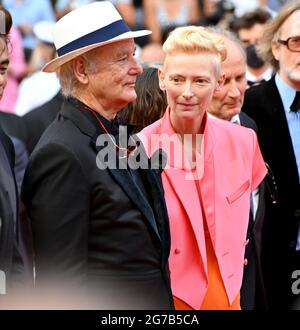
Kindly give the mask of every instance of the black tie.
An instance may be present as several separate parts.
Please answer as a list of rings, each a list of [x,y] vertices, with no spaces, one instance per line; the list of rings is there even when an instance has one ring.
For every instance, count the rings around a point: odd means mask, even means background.
[[[290,107],[291,111],[296,112],[300,110],[300,92],[298,91],[297,91],[293,102],[291,106]]]
[[[254,81],[250,81],[248,80],[247,82],[249,87],[256,86],[260,84],[262,84],[260,83],[267,81],[264,79],[260,79],[262,80]]]

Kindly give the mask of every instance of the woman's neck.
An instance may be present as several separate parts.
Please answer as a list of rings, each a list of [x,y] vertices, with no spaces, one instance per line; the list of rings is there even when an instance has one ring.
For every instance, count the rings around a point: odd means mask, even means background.
[[[170,117],[171,123],[173,128],[175,132],[183,137],[186,134],[190,134],[194,135],[199,134],[203,134],[204,130],[205,121],[204,118],[204,114],[200,117],[195,118],[197,119],[189,119],[177,118],[176,116],[172,115],[171,111]]]
[[[180,137],[185,150],[190,153],[191,151],[194,156],[195,151],[200,152],[202,138],[203,138],[205,122],[206,122],[206,118],[203,113],[203,116],[196,119],[191,120],[187,119],[185,120],[181,118],[178,121],[176,117],[172,116],[172,111],[170,117],[171,123],[174,130]]]

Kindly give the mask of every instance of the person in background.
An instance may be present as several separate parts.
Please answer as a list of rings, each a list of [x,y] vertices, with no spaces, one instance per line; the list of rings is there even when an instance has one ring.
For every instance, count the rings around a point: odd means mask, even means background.
[[[55,21],[54,11],[51,4],[50,0],[2,0],[2,5],[11,13],[14,23],[14,25],[18,28],[22,35],[23,47],[25,54],[25,58],[27,63],[30,61],[31,54],[37,43],[37,40],[34,34],[33,29],[35,24],[41,21]]]
[[[79,7],[63,17],[56,23],[53,34],[58,56],[44,67],[44,72],[57,72],[61,83],[62,93],[66,99],[57,118],[45,131],[31,155],[25,175],[22,194],[27,213],[32,223],[35,260],[37,299],[41,298],[40,305],[67,308],[72,307],[106,309],[173,309],[173,304],[168,269],[168,262],[170,238],[168,219],[160,178],[156,171],[148,167],[135,169],[118,165],[134,155],[134,150],[124,147],[118,141],[119,125],[118,112],[128,104],[136,99],[135,84],[137,76],[143,72],[136,59],[134,38],[151,33],[150,31],[131,31],[113,5],[106,0]],[[108,159],[114,158],[116,164],[107,163],[103,153],[108,149]],[[141,157],[145,164],[149,161],[147,157]]]
[[[238,18],[233,22],[232,29],[237,35],[244,47],[246,52],[247,60],[247,71],[246,76],[249,86],[271,79],[273,73],[273,69],[269,64],[264,62],[261,57],[257,53],[257,44],[259,40],[262,36],[266,23],[271,19],[270,13],[265,10],[259,8],[254,11],[247,13],[242,16]]]
[[[251,12],[255,10],[260,7],[264,7],[268,4],[266,4],[267,0],[248,0],[244,1],[234,0],[230,0],[230,2],[234,5],[235,9],[235,16],[238,17],[242,17],[240,16],[247,14],[245,13]]]
[[[120,13],[122,17],[125,21],[130,27],[134,27],[135,25],[135,14],[134,10],[133,1],[131,0],[111,0],[110,2],[114,5]],[[59,19],[65,15],[69,12],[83,5],[85,5],[96,1],[94,0],[57,0],[55,6],[55,10],[57,19]]]
[[[14,26],[12,26],[9,36],[8,51],[10,62],[9,70],[8,71],[7,84],[0,101],[0,111],[15,113],[15,106],[18,95],[19,83],[22,78],[27,74],[27,70],[22,43],[21,35],[18,29]]]
[[[57,0],[54,7],[55,9],[56,17],[58,20],[65,15],[71,11],[83,5],[86,5],[95,1],[96,0]]]
[[[220,0],[198,0],[200,10],[201,14],[199,18],[199,25],[203,26],[222,25],[227,25],[233,16],[234,10],[235,9],[233,5],[230,1]]]
[[[164,58],[164,53],[162,49],[162,45],[159,43],[149,43],[148,45],[144,46],[141,50],[141,51],[139,59],[141,62],[143,66],[157,66],[162,65]]]
[[[128,123],[134,126],[132,133],[136,133],[140,131],[145,127],[160,119],[163,115],[167,106],[167,102],[165,94],[159,88],[157,68],[148,67],[143,70],[143,72],[137,79],[136,83],[136,87],[137,99],[133,102],[127,105],[126,109],[123,109],[120,115],[125,123]]]
[[[285,3],[286,3],[290,0],[260,0],[261,4],[265,6],[275,13],[277,13]]]
[[[128,25],[132,28],[136,26],[136,16],[134,2],[133,0],[114,0],[110,1],[112,2],[120,13],[123,18]]]
[[[61,106],[64,101],[64,97],[62,95],[60,90],[51,100],[36,108],[30,111],[21,118],[22,131],[23,131],[22,139],[26,146],[29,155],[31,154],[43,133],[46,129],[56,118],[60,110]]]
[[[0,120],[1,126],[5,133],[11,137],[15,137],[25,145],[26,154],[30,155],[45,130],[54,120],[59,112],[64,99],[60,91],[51,99],[51,100],[32,110],[27,113],[21,117],[14,114],[4,112],[0,112]]]
[[[155,42],[162,43],[162,34],[164,30],[170,26],[182,26],[188,24],[196,24],[199,19],[199,9],[197,0],[175,0],[171,1],[167,0],[144,0],[144,9],[145,21],[146,27],[153,31],[152,35],[150,37],[150,41]]]
[[[240,42],[234,34],[228,31],[217,28],[211,28],[210,30],[223,38],[227,51],[227,57],[222,64],[222,69],[225,76],[224,84],[221,90],[215,93],[209,106],[208,112],[215,118],[219,118],[240,125],[253,129],[257,132],[257,127],[255,123],[251,118],[241,111],[247,86],[246,71],[246,54]],[[266,188],[263,182],[259,186],[251,195],[249,220],[247,234],[248,243],[246,246],[245,257],[249,263],[245,264],[241,292],[241,305],[242,309],[249,310],[266,309],[267,305],[262,274],[261,263],[261,238],[265,215],[265,207],[264,196]]]
[[[247,90],[242,110],[246,112],[256,123],[258,127],[258,137],[261,149],[265,160],[272,169],[274,178],[277,184],[277,188],[274,192],[277,196],[277,203],[273,205],[272,200],[266,200],[266,218],[262,238],[262,264],[267,296],[270,309],[285,309],[292,308],[294,302],[297,297],[292,289],[294,281],[294,271],[299,269],[300,261],[300,131],[300,107],[299,103],[300,85],[300,0],[288,2],[273,20],[268,23],[258,46],[259,53],[267,63],[271,64],[277,71],[276,75],[270,80]]]
[[[15,111],[18,116],[22,116],[29,112],[33,109],[51,100],[60,90],[60,84],[56,74],[54,73],[48,74],[41,71],[42,67],[56,56],[55,48],[53,42],[52,32],[54,25],[54,23],[50,21],[43,21],[36,24],[33,29],[35,35],[38,40],[38,44],[32,54],[29,66],[31,73],[32,74],[21,81],[19,88],[19,95],[15,107]],[[34,93],[31,91],[37,91]]]
[[[162,118],[141,131],[138,135],[150,157],[159,147],[167,154],[168,161],[162,173],[162,178],[170,221],[171,239],[171,251],[169,261],[172,288],[176,309],[240,309],[240,290],[242,282],[247,229],[249,217],[251,191],[255,190],[266,174],[266,168],[262,158],[254,131],[244,127],[208,117],[207,110],[214,94],[221,89],[224,79],[221,65],[226,57],[226,50],[222,38],[201,27],[189,26],[175,29],[167,39],[163,46],[166,55],[163,67],[159,71],[159,86],[167,94],[168,106]]]
[[[19,248],[19,241],[20,225],[18,215],[18,192],[14,173],[15,163],[15,156],[14,147],[8,136],[7,136],[0,127],[0,160],[1,164],[0,169],[0,217],[1,221],[0,232],[0,308],[5,308],[12,305],[15,295],[22,295],[20,291],[25,283],[24,270],[24,262],[22,259]],[[0,7],[0,26],[5,27],[5,31],[1,31],[0,40],[0,97],[1,99],[7,80],[7,76],[9,63],[8,46],[8,35],[13,22],[10,13],[2,7]]]

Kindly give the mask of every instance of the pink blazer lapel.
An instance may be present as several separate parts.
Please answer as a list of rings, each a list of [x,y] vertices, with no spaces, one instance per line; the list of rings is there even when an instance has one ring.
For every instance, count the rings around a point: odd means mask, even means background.
[[[215,180],[214,161],[213,152],[215,141],[215,135],[214,135],[210,125],[210,118],[206,115],[204,118],[205,122],[203,150],[202,151],[204,155],[204,165],[203,174],[199,182],[200,193],[203,210],[206,219],[212,242],[214,249],[216,248],[215,244],[216,240],[216,234],[215,211]]]
[[[206,252],[205,239],[203,227],[203,222],[201,208],[197,198],[194,197],[199,195],[194,181],[190,180],[186,180],[186,174],[184,170],[180,170],[175,168],[170,168],[163,171],[163,179],[168,180],[174,192],[166,192],[166,194],[171,193],[175,193],[184,209],[187,216],[186,220],[190,222],[197,244],[202,260],[205,271],[207,274],[207,265]],[[175,228],[175,230],[180,232],[181,228]],[[186,219],[182,219],[183,221]]]

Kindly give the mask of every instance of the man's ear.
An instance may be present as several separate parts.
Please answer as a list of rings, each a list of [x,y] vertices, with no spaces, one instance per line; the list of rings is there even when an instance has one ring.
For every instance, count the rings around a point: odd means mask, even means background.
[[[159,86],[162,91],[165,91],[166,87],[165,89],[165,85],[164,81],[165,75],[162,69],[160,68],[158,68],[158,74],[159,82]]]
[[[222,73],[220,77],[217,82],[217,86],[215,90],[215,92],[217,92],[221,90],[224,84],[225,80],[225,73]]]
[[[78,57],[76,57],[73,61],[73,68],[74,74],[79,82],[83,84],[87,84],[89,80],[86,72],[86,68],[87,64],[85,60],[85,59],[80,56]]]

